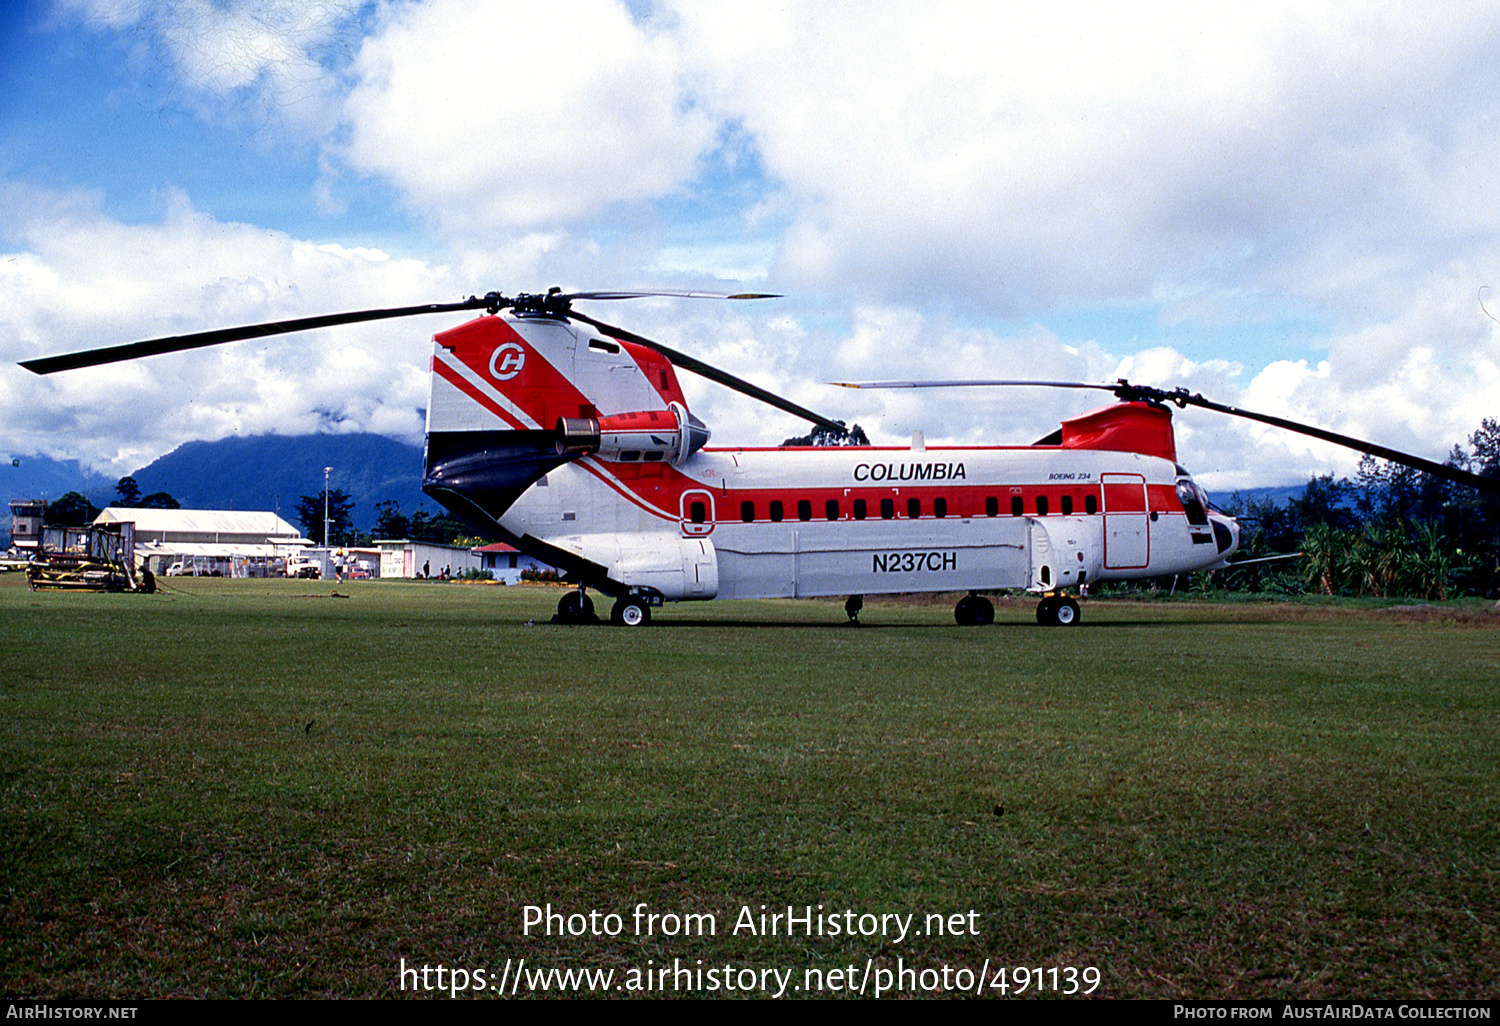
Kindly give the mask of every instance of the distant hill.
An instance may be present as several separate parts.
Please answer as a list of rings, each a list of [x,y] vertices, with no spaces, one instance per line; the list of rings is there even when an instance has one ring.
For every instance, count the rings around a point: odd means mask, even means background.
[[[391,498],[409,515],[421,507],[435,513],[440,507],[421,492],[422,452],[420,447],[374,434],[233,437],[213,442],[189,442],[133,474],[143,495],[165,490],[186,508],[275,510],[295,524],[293,513],[300,496],[322,494],[325,467],[332,468],[327,480],[330,488],[345,490],[354,500],[354,523],[361,530],[374,526],[376,504]],[[110,481],[109,496],[113,498],[115,482]]]
[[[293,512],[300,496],[321,494],[324,486],[323,467],[330,467],[329,487],[347,491],[354,500],[355,527],[367,530],[375,524],[375,503],[393,498],[408,515],[422,508],[436,514],[441,508],[421,492],[422,448],[374,434],[333,435],[235,437],[215,442],[190,442],[133,473],[143,496],[165,490],[185,508],[257,510],[273,510],[295,523]],[[96,506],[107,507],[115,498],[118,478],[87,471],[76,460],[61,461],[41,456],[20,456],[15,466],[9,458],[0,470],[3,499],[56,499],[71,491],[83,492]],[[8,534],[8,510],[1,530]]]
[[[76,460],[61,461],[42,456],[11,456],[0,467],[0,497],[5,503],[17,499],[37,499],[54,500],[71,491],[77,491],[89,496],[97,505],[99,494],[113,496],[116,480],[87,470]]]
[[[1228,493],[1211,493],[1210,497],[1216,506],[1229,507],[1237,497],[1245,505],[1253,501],[1257,502],[1269,500],[1276,506],[1284,506],[1292,499],[1301,497],[1308,486],[1304,483],[1295,485],[1254,488],[1238,490]]]

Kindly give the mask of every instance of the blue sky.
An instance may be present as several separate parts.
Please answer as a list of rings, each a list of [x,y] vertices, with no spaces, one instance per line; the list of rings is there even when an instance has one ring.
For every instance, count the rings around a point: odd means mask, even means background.
[[[369,430],[419,440],[429,335],[452,324],[440,318],[340,329],[38,380],[13,364],[26,357],[228,324],[545,288],[763,289],[787,298],[750,305],[640,300],[592,311],[834,416],[862,423],[877,442],[1027,443],[1093,403],[1077,393],[851,393],[828,380],[971,376],[1142,381],[1301,420],[1437,458],[1500,410],[1500,334],[1479,303],[1500,281],[1500,205],[1497,201],[1500,11],[1491,4],[1325,4],[977,5],[970,3],[477,2],[313,3],[284,0],[29,0],[0,17],[0,443],[10,455],[48,454],[123,475],[185,441],[248,433]],[[1192,410],[1176,417],[1182,459],[1215,492],[1354,471],[1354,455]],[[711,386],[690,383],[690,400],[719,443],[772,444],[802,426]]]

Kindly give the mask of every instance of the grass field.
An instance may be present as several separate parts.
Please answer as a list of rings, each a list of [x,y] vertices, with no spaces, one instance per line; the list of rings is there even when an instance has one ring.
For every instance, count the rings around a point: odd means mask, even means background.
[[[1030,602],[1002,602],[994,628],[956,628],[949,604],[869,602],[860,628],[846,626],[840,602],[755,602],[666,607],[647,629],[551,626],[557,590],[387,582],[324,582],[181,580],[157,596],[32,593],[9,574],[0,579],[0,988],[11,996],[399,997],[402,966],[483,971],[514,986],[516,969],[612,969],[615,994],[642,970],[685,966],[703,973],[689,997],[769,968],[792,974],[788,995],[835,992],[841,967],[912,970],[903,994],[997,978],[1001,965],[1066,989],[1066,967],[1098,969],[1097,997],[1496,997],[1500,967],[1500,618],[1486,602],[1404,613],[1351,604],[1086,603],[1080,628],[1037,628]],[[916,915],[907,936],[765,936],[732,930],[743,909],[785,913],[787,905],[825,915]],[[525,933],[527,905],[595,918],[578,937]],[[640,904],[660,917],[648,936],[632,918]],[[957,932],[922,930],[933,913]]]

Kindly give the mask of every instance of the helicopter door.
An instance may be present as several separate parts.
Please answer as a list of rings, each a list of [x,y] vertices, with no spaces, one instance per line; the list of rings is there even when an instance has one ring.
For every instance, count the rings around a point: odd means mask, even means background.
[[[1144,476],[1136,474],[1104,473],[1101,477],[1104,520],[1104,568],[1109,569],[1138,569],[1146,567],[1149,561],[1149,521]]]
[[[683,535],[689,537],[701,537],[712,533],[714,526],[714,501],[711,493],[700,488],[683,492],[680,501],[680,522]]]

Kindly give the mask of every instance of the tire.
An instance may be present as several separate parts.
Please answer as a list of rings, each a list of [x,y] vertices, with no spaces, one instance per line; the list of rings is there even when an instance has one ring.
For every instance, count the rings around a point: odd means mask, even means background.
[[[955,608],[955,621],[961,626],[988,626],[994,622],[995,614],[993,603],[989,600],[980,596],[970,595],[960,600]]]
[[[650,619],[650,613],[649,606],[639,598],[626,596],[616,601],[611,612],[611,622],[618,626],[637,627],[646,625]]]
[[[1057,601],[1053,616],[1053,623],[1062,626],[1073,626],[1079,623],[1081,616],[1078,604],[1072,598],[1064,598]]]
[[[594,608],[591,598],[585,594],[581,594],[575,590],[570,590],[560,600],[558,604],[557,616],[558,622],[566,624],[579,624],[591,622],[594,618]]]
[[[1052,597],[1046,597],[1040,602],[1036,611],[1036,617],[1039,625],[1050,626],[1058,624],[1057,613],[1058,600]]]

